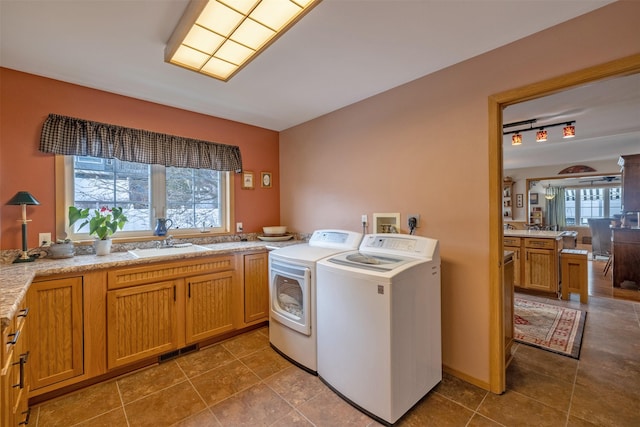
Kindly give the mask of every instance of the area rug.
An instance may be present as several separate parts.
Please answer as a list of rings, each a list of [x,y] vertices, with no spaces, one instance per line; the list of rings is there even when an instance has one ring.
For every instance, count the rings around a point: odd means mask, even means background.
[[[587,312],[538,302],[515,297],[514,302],[514,339],[518,342],[577,359],[579,358],[586,316]]]

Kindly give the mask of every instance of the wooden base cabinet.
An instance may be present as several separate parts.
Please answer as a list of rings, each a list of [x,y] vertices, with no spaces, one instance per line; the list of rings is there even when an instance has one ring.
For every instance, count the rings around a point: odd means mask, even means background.
[[[191,344],[227,332],[233,331],[236,326],[234,320],[234,308],[237,304],[237,299],[235,287],[235,271],[230,271],[223,272],[187,278],[186,321],[186,343]]]
[[[30,337],[31,357],[30,369],[31,375],[31,388],[36,389],[81,375],[84,369],[83,348],[83,277],[69,277],[49,280],[40,280],[33,282],[26,297],[31,310],[31,333]]]
[[[107,292],[107,361],[109,368],[126,365],[159,354],[170,351],[178,347],[176,295],[177,291],[176,284],[172,281],[167,281],[114,290]]]
[[[550,238],[533,238],[525,237],[521,238],[513,237],[504,237],[503,243],[504,249],[514,252],[514,287],[521,289],[543,292],[549,294],[557,294],[559,290],[559,252],[562,248],[562,240]]]
[[[13,427],[29,423],[30,412],[28,405],[29,379],[27,372],[29,361],[29,356],[26,321],[29,310],[22,303],[19,312],[6,329],[2,331],[2,348],[0,358],[1,363],[0,368],[0,427],[9,426]]]
[[[265,251],[261,253],[244,255],[244,319],[245,323],[250,323],[267,320],[269,315],[269,296],[268,273],[268,255]]]

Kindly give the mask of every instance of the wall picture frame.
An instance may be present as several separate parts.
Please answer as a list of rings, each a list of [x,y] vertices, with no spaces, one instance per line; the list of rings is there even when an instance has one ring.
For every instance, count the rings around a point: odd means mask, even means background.
[[[538,193],[530,193],[530,204],[533,205],[537,205],[538,203]]]
[[[523,194],[516,194],[516,207],[519,208],[523,208]]]
[[[273,173],[265,171],[261,172],[261,179],[260,183],[262,188],[272,188],[272,174]]]
[[[241,188],[244,189],[254,189],[254,173],[251,171],[243,171],[242,174],[242,183]]]

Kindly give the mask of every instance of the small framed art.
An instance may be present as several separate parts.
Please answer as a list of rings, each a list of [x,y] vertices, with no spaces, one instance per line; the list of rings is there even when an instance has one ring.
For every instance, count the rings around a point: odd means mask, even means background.
[[[271,188],[272,186],[272,176],[271,172],[261,172],[261,187],[264,188]]]
[[[516,207],[519,208],[523,208],[523,194],[517,194],[516,197]]]
[[[530,204],[533,205],[537,205],[538,203],[538,193],[530,193]]]
[[[242,184],[241,188],[244,189],[254,189],[254,173],[251,171],[243,171],[242,174]]]

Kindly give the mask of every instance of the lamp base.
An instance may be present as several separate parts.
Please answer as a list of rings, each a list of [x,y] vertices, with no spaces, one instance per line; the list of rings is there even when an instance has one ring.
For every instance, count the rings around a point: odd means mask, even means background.
[[[23,251],[21,255],[12,262],[14,263],[34,262],[37,257],[35,256],[29,256],[26,251]]]

